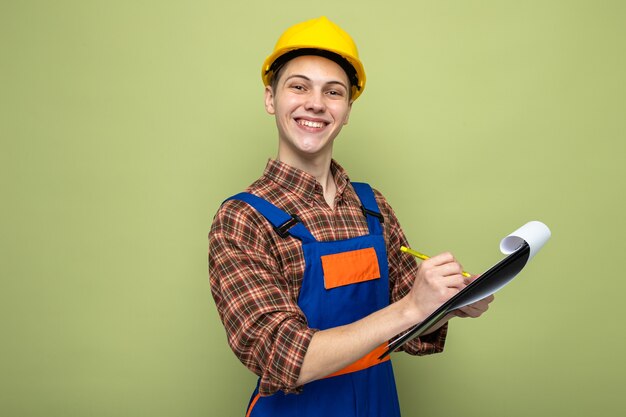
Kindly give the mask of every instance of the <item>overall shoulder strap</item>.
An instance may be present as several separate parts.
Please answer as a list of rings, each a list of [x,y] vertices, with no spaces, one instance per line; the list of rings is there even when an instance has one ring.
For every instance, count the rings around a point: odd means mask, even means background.
[[[384,220],[375,198],[375,195],[370,185],[366,183],[352,182],[352,185],[361,203],[362,210],[367,219],[369,230],[371,234],[382,234],[382,224]]]
[[[266,218],[272,225],[275,231],[283,238],[290,235],[304,242],[316,241],[310,232],[296,215],[291,215],[262,198],[250,193],[242,192],[231,197],[226,200],[239,200],[248,204]]]

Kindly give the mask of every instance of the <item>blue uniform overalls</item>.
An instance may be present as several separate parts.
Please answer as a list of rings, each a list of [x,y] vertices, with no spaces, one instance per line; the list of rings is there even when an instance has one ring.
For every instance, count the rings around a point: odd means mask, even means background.
[[[389,301],[389,281],[386,248],[381,225],[383,221],[371,187],[363,183],[352,183],[361,203],[368,224],[369,234],[345,240],[318,242],[296,216],[292,216],[263,199],[248,193],[241,193],[229,198],[246,202],[266,218],[283,237],[291,236],[301,240],[305,263],[305,270],[298,302],[307,319],[309,327],[322,330],[352,323],[388,305]],[[306,384],[301,394],[286,394],[281,392],[265,397],[258,396],[258,383],[247,410],[246,417],[395,417],[400,416],[399,406],[391,362],[388,357],[381,362],[376,358],[386,349],[386,343],[365,357],[346,368],[328,377]]]

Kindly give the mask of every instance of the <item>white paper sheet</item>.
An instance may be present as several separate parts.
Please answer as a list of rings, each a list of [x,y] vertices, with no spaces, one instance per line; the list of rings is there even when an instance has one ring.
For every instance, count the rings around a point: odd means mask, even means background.
[[[503,254],[508,255],[512,253],[522,246],[525,240],[530,246],[530,253],[528,261],[533,258],[536,253],[540,250],[551,236],[551,231],[545,224],[539,221],[530,221],[510,234],[501,241],[500,245],[500,249]]]

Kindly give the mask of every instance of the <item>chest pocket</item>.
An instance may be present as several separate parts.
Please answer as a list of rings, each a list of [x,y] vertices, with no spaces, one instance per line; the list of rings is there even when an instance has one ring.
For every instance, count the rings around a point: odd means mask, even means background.
[[[321,257],[322,266],[324,275],[324,285],[327,290],[334,288],[381,278],[380,271],[376,250],[372,247],[322,256]]]

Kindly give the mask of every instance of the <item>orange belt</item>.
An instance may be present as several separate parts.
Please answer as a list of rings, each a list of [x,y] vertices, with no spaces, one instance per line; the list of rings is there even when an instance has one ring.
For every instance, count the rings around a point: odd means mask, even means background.
[[[384,359],[380,360],[377,358],[380,356],[387,350],[388,344],[389,343],[385,342],[358,360],[344,368],[336,372],[325,377],[328,378],[345,374],[359,371],[389,360],[391,356],[387,355]]]

